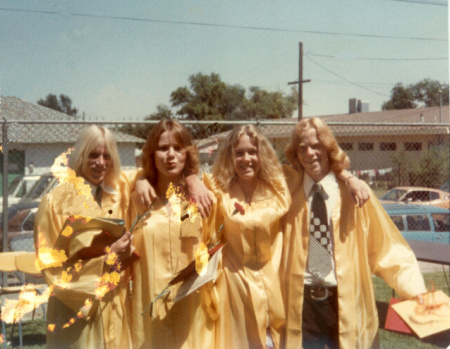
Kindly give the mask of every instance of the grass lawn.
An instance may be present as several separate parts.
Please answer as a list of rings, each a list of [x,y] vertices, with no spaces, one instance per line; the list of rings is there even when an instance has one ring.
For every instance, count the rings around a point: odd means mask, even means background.
[[[383,329],[390,299],[392,296],[392,289],[387,286],[381,278],[374,277],[375,290],[378,310],[380,321],[380,332],[379,330],[381,348],[389,349],[406,348],[410,349],[447,348],[450,344],[450,330],[428,337],[420,339],[414,335],[402,334],[389,331]],[[435,272],[433,273],[425,273],[424,276],[427,287],[431,285],[430,281],[433,280],[437,289],[444,291],[448,296],[450,293],[443,272]],[[447,268],[447,279],[449,279],[448,270]]]
[[[386,285],[382,279],[374,277],[375,290],[380,322],[380,332],[379,330],[381,348],[388,349],[406,348],[409,349],[447,348],[450,344],[450,331],[431,336],[421,340],[414,335],[407,335],[384,330],[384,324],[386,317],[389,301],[392,296],[392,290]],[[45,337],[46,327],[44,319],[39,319],[32,321],[25,321],[23,324],[23,348],[32,349],[45,348]],[[443,272],[425,273],[424,275],[427,285],[430,285],[430,280],[433,280],[437,289],[443,290],[448,295],[450,295]],[[18,329],[16,325],[11,343],[14,348],[19,348],[19,338]],[[6,326],[7,339],[10,340],[11,326]]]

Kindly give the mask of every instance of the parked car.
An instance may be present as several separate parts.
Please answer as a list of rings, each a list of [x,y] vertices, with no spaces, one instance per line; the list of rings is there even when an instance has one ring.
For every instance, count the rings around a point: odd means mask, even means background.
[[[58,181],[51,172],[43,175],[39,176],[37,180],[26,195],[25,195],[18,204],[9,205],[8,210],[8,250],[19,250],[34,251],[33,240],[34,217],[40,202],[43,196],[53,190],[58,185]],[[3,251],[3,211],[0,215],[0,251]]]
[[[8,187],[8,204],[9,206],[17,203],[21,201],[30,191],[33,186],[40,177],[39,175],[19,175],[14,178],[11,182]],[[2,211],[3,205],[3,200],[0,200],[0,211]]]
[[[23,198],[20,202],[27,202],[38,201],[46,194],[53,190],[59,183],[56,177],[51,173],[47,173],[40,176],[39,178],[27,194]]]
[[[444,208],[432,206],[409,204],[383,204],[384,208],[390,217],[402,234],[404,238],[408,239],[439,243],[450,244],[450,211]]]
[[[448,209],[450,209],[450,193],[449,193],[436,189],[421,187],[396,187],[381,197],[380,200],[383,203],[397,203],[401,202],[406,203],[412,203],[416,204],[437,206]]]
[[[33,202],[21,203],[10,206],[8,210],[8,251],[28,251],[30,252],[34,251],[33,232],[35,215],[39,206],[39,202]],[[3,251],[3,218],[1,215],[0,220],[0,251]]]

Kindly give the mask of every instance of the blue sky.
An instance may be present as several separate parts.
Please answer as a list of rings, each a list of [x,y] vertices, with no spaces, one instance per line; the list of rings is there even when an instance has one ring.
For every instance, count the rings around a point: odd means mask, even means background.
[[[389,99],[391,89],[398,81],[408,85],[428,77],[448,84],[449,78],[448,8],[445,0],[269,0],[114,1],[110,0],[71,1],[59,0],[0,0],[0,93],[5,96],[15,96],[34,103],[49,93],[66,94],[72,98],[73,104],[90,119],[121,120],[139,120],[155,111],[158,104],[170,105],[170,93],[178,87],[188,85],[188,77],[199,72],[206,74],[218,73],[224,82],[245,87],[257,86],[270,91],[290,92],[288,82],[298,79],[298,42],[304,42],[304,78],[313,80],[304,85],[304,116],[347,113],[349,97],[370,101],[370,111],[380,110],[383,102]]]

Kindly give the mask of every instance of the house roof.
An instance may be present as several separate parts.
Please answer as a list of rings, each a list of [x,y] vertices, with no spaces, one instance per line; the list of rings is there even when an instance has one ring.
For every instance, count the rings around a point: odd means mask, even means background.
[[[49,121],[79,122],[79,118],[50,109],[46,107],[28,102],[16,97],[0,96],[1,100],[0,109],[0,117],[8,121],[8,138],[10,142],[31,143],[74,143],[86,125],[77,123],[47,124],[32,124],[14,123],[14,121],[34,121],[38,120]],[[143,139],[112,129],[118,143],[144,143]],[[3,142],[3,124],[0,124],[0,141]]]
[[[371,112],[348,114],[339,114],[333,115],[317,116],[328,123],[333,133],[336,137],[343,136],[354,136],[356,137],[374,135],[390,135],[445,134],[450,135],[450,123],[449,106],[442,106],[442,124],[438,124],[440,120],[440,108],[436,107],[412,109],[395,110]],[[297,123],[297,119],[293,118],[269,120],[271,122],[276,122],[276,124],[265,124],[261,121],[260,129],[269,139],[280,138],[289,138],[292,132],[293,126]],[[211,136],[219,140],[223,140],[230,131]]]
[[[388,110],[372,112],[345,114],[339,114],[323,116],[319,116],[326,122],[341,122],[364,123],[422,123],[440,123],[440,107],[429,107],[427,108],[402,109],[394,110]],[[449,106],[447,105],[442,107],[442,123],[446,124],[450,124]]]

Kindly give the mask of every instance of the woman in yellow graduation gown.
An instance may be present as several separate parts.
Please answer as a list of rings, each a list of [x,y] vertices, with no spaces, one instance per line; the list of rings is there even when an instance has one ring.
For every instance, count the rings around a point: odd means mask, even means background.
[[[284,323],[284,313],[278,272],[282,248],[282,233],[280,227],[280,219],[288,210],[290,203],[290,196],[276,155],[267,139],[253,126],[241,126],[234,129],[219,150],[213,169],[213,177],[205,177],[206,184],[216,196],[217,202],[210,219],[215,221],[216,232],[221,223],[225,223],[221,239],[226,245],[223,251],[222,272],[216,282],[216,289],[218,297],[219,318],[216,327],[216,348],[264,348],[267,340],[271,346],[279,347],[280,336]],[[244,214],[233,214],[236,202],[246,210]]]
[[[134,234],[134,244],[140,257],[139,261],[134,264],[132,306],[132,335],[134,348],[210,348],[213,344],[213,323],[201,306],[201,293],[195,292],[175,303],[174,300],[181,284],[177,284],[168,288],[169,292],[155,302],[151,308],[141,315],[145,308],[161,293],[176,274],[194,260],[195,249],[203,240],[202,222],[199,213],[183,219],[182,215],[186,201],[181,198],[185,193],[184,177],[188,174],[197,173],[199,164],[198,151],[194,144],[187,129],[175,120],[165,120],[154,126],[143,149],[143,167],[144,175],[154,187],[158,197],[153,203],[153,208],[146,218],[140,222]],[[149,208],[133,203],[133,215],[144,212]]]
[[[48,265],[49,261],[46,257],[52,248],[55,253],[58,248],[57,242],[66,219],[71,216],[123,218],[127,215],[129,199],[129,182],[120,170],[120,161],[115,140],[110,130],[96,126],[91,126],[83,130],[70,157],[69,166],[78,177],[68,175],[69,180],[61,184],[42,199],[35,222],[35,244],[39,263],[44,267],[42,271],[47,283],[53,286],[55,296],[50,297],[47,312],[47,348],[129,348],[131,344],[128,284],[124,270],[120,274],[121,278],[117,282],[117,287],[105,293],[100,302],[98,292],[99,280],[110,270],[110,266],[106,264],[107,252],[98,254],[92,258],[85,258],[75,267],[74,263],[79,262],[77,257],[72,264]],[[129,232],[110,246],[112,252],[121,252],[123,257],[128,254],[131,241]],[[67,257],[73,260],[72,247],[67,250]],[[88,232],[86,236],[91,242],[96,233]],[[94,200],[91,192],[97,192],[97,201]],[[101,252],[106,249],[107,245],[99,247]],[[92,301],[92,306],[85,305],[88,300]],[[96,245],[101,240],[94,240]],[[50,264],[57,261],[53,258]]]

